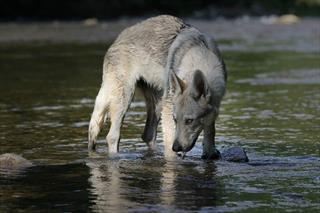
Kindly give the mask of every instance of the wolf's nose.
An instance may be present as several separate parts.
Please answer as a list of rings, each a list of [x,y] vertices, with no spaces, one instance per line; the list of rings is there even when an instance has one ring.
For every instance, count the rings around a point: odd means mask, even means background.
[[[178,141],[176,139],[173,144],[172,149],[174,152],[178,152],[182,151],[182,147]]]

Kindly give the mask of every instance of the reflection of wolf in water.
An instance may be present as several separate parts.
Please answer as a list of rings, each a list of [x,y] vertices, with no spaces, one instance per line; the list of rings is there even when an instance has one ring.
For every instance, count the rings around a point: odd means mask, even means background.
[[[107,113],[110,119],[111,124],[107,139],[109,153],[117,153],[119,148],[120,130],[123,119],[132,99],[136,86],[142,91],[146,100],[147,112],[147,117],[142,139],[151,147],[155,147],[158,122],[162,119],[162,126],[165,151],[165,155],[170,156],[175,152],[187,152],[192,149],[201,131],[204,130],[203,149],[203,158],[214,158],[218,156],[214,141],[215,133],[215,124],[221,100],[225,92],[227,75],[223,61],[214,42],[195,28],[172,16],[164,15],[148,19],[124,30],[110,47],[105,57],[103,69],[103,81],[99,92],[96,98],[95,104],[89,127],[89,140],[88,149],[94,150],[98,134],[104,123]]]

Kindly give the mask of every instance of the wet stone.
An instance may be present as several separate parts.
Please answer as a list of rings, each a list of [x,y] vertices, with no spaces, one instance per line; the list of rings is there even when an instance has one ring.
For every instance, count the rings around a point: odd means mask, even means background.
[[[221,154],[221,159],[226,161],[235,162],[248,162],[249,160],[246,153],[244,149],[240,147],[233,147],[223,151]]]
[[[0,169],[8,170],[12,169],[16,170],[25,169],[34,165],[28,160],[24,158],[19,155],[11,153],[6,153],[1,155],[0,156]]]

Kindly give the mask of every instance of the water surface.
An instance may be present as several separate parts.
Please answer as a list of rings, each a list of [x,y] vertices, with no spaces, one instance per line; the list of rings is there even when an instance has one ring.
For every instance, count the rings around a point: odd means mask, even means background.
[[[295,52],[274,50],[254,51],[229,50],[223,52],[229,71],[228,92],[222,104],[220,116],[217,122],[217,147],[221,150],[236,146],[245,148],[250,159],[249,163],[234,163],[221,161],[207,162],[201,160],[201,136],[195,147],[184,160],[166,161],[163,156],[161,131],[158,140],[158,151],[154,153],[150,152],[140,138],[144,126],[145,116],[144,103],[141,97],[137,96],[125,118],[120,145],[120,154],[116,156],[108,156],[105,141],[108,125],[104,129],[100,135],[97,154],[87,154],[87,129],[95,98],[101,82],[101,72],[103,56],[108,45],[99,43],[95,44],[51,44],[34,42],[21,44],[0,44],[0,134],[1,154],[9,152],[20,154],[37,165],[17,175],[8,176],[6,172],[0,171],[0,212],[22,212],[27,211],[38,212],[53,211],[80,212],[84,211],[103,212],[260,212],[283,211],[320,212],[320,206],[320,58],[318,52]]]

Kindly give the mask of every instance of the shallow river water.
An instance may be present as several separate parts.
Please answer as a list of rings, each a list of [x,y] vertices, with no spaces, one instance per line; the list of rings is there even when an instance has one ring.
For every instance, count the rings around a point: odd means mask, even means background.
[[[145,105],[141,97],[137,96],[125,118],[120,145],[120,154],[115,157],[108,157],[105,139],[108,128],[107,124],[100,135],[96,154],[87,154],[87,128],[95,97],[100,85],[102,61],[108,45],[100,43],[94,44],[62,44],[27,43],[23,44],[0,44],[0,154],[9,152],[19,154],[33,162],[36,165],[19,174],[11,174],[6,171],[0,171],[0,212],[91,212],[286,212],[320,212],[320,57],[318,52],[299,52],[263,50],[259,51],[224,50],[223,54],[229,71],[228,92],[222,104],[221,111],[217,124],[216,144],[220,151],[237,145],[246,149],[250,161],[246,163],[234,163],[222,161],[208,162],[201,160],[201,137],[195,147],[183,160],[167,161],[163,157],[161,131],[158,138],[158,151],[154,153],[150,152],[140,138],[143,129],[145,117]],[[222,45],[228,45],[230,41],[221,41]]]

